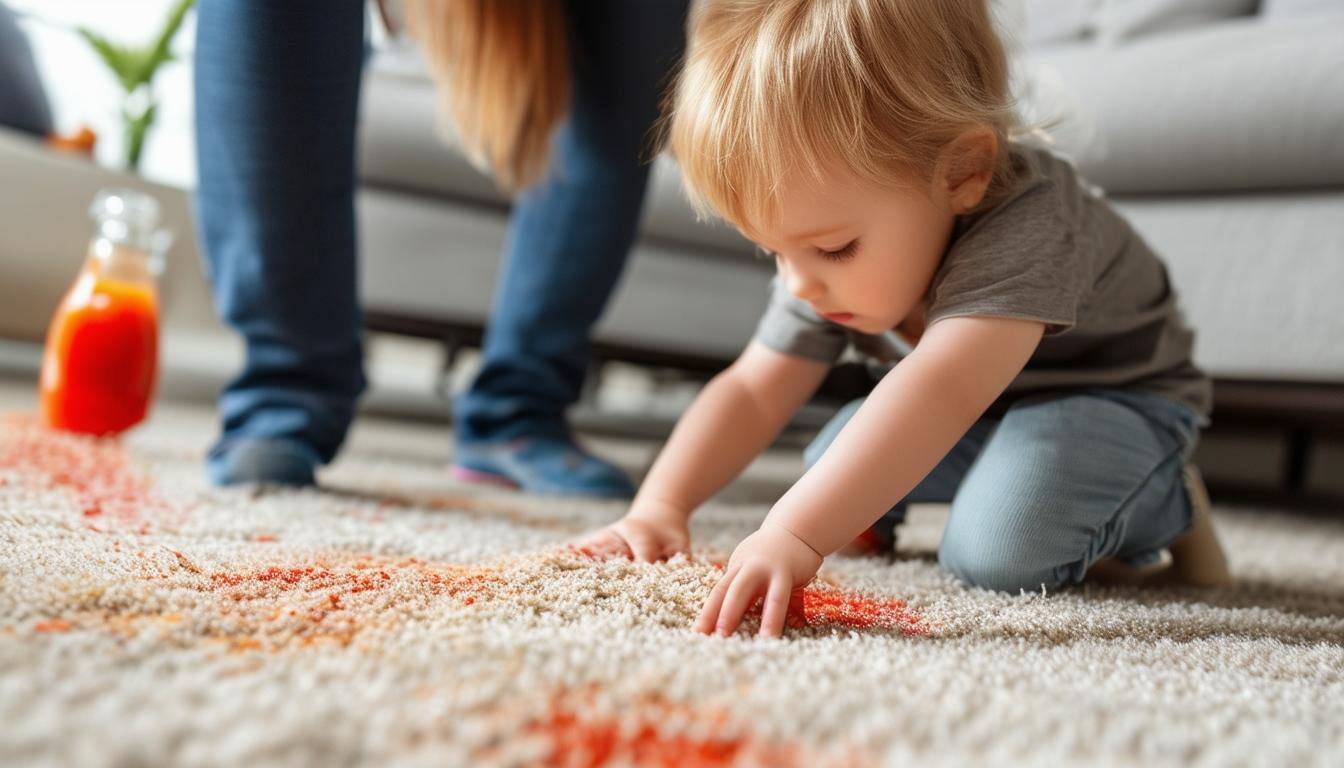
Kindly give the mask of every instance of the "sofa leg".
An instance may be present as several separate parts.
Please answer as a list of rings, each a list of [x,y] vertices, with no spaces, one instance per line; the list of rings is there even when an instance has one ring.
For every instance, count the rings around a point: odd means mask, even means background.
[[[435,394],[446,402],[452,402],[452,381],[453,371],[464,345],[459,339],[452,335],[443,336],[441,347],[442,355],[434,386]]]
[[[1305,490],[1307,474],[1309,467],[1313,436],[1310,428],[1300,427],[1288,430],[1287,452],[1283,468],[1282,483],[1282,491],[1291,494],[1300,494]]]
[[[605,361],[598,356],[594,355],[588,367],[579,396],[579,403],[596,408],[598,403],[598,395],[601,388]]]

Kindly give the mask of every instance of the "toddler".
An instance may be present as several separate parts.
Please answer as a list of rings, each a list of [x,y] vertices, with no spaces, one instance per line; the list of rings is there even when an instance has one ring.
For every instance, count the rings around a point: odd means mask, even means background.
[[[1206,564],[1205,581],[1220,581],[1226,572],[1186,462],[1210,410],[1210,379],[1191,362],[1193,334],[1184,322],[1164,266],[1140,237],[1067,162],[1020,139],[1009,97],[1005,54],[984,0],[706,0],[695,10],[684,68],[669,101],[664,130],[697,210],[718,212],[774,259],[777,267],[770,303],[749,345],[729,368],[712,380],[682,417],[623,519],[576,542],[591,551],[655,560],[689,548],[688,516],[768,446],[848,347],[868,359],[879,376],[868,397],[845,406],[803,454],[808,469],[734,552],[696,623],[700,632],[733,633],[745,612],[763,598],[760,634],[777,635],[824,558],[863,534],[888,536],[910,502],[951,501],[951,510],[938,555],[941,565],[970,585],[1008,591],[1051,589],[1080,580],[1097,563],[1140,573],[1169,565],[1178,539]]]

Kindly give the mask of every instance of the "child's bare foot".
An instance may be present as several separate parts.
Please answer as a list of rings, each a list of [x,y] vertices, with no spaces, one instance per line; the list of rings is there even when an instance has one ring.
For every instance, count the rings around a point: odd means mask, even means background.
[[[1089,579],[1111,584],[1177,584],[1204,587],[1221,587],[1232,583],[1225,555],[1211,523],[1211,505],[1200,474],[1195,466],[1189,465],[1185,467],[1183,480],[1192,510],[1192,527],[1175,540],[1155,558],[1141,565],[1132,564],[1115,557],[1105,558],[1093,564],[1086,575]]]

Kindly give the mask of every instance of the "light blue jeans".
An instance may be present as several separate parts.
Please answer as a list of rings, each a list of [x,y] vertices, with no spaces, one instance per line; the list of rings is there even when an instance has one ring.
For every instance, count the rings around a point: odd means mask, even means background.
[[[1066,395],[1033,396],[1015,402],[1000,419],[987,417],[977,422],[924,480],[876,524],[892,525],[903,520],[907,503],[951,502],[951,511],[938,552],[939,562],[959,578],[975,586],[1006,591],[1051,589],[1081,581],[1088,567],[1100,559],[1114,555],[1138,564],[1158,556],[1161,549],[1191,526],[1191,510],[1183,482],[1183,467],[1196,443],[1201,419],[1192,409],[1161,396],[1117,390],[1090,390]],[[804,462],[810,469],[863,402],[857,399],[843,407],[804,451]]]

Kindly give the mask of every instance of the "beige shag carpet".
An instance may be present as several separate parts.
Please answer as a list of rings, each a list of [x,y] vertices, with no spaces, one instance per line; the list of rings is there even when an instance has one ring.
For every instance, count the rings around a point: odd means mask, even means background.
[[[386,451],[347,458],[325,476],[325,492],[222,492],[205,487],[198,462],[210,432],[146,428],[119,444],[48,433],[26,415],[0,416],[0,766],[246,765],[800,765],[1344,765],[1344,522],[1220,508],[1215,517],[1239,583],[1222,591],[1107,589],[1089,585],[1055,594],[1002,595],[966,589],[938,568],[933,558],[945,514],[938,508],[916,507],[896,560],[832,557],[807,595],[808,624],[778,641],[755,639],[751,622],[732,639],[703,638],[689,629],[722,561],[767,512],[766,504],[708,507],[692,521],[696,555],[656,565],[590,560],[562,549],[561,541],[621,514],[618,505],[540,499],[455,486],[438,462],[408,461],[389,440]]]

